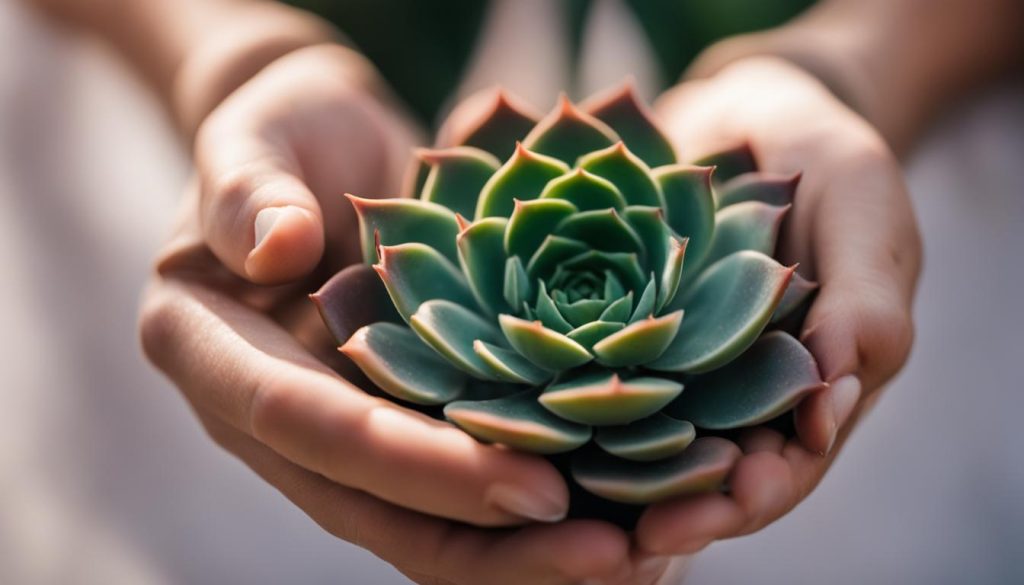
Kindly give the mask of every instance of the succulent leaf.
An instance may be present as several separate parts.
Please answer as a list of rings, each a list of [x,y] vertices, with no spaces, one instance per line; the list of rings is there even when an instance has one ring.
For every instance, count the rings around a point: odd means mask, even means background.
[[[656,359],[664,353],[678,333],[683,319],[683,310],[678,310],[657,318],[653,317],[635,322],[616,333],[605,338],[593,346],[593,352],[598,362],[606,366],[616,368],[643,365]]]
[[[666,165],[676,162],[676,154],[671,144],[654,122],[650,111],[637,97],[633,83],[628,82],[619,87],[593,97],[582,104],[580,108],[604,122],[614,130],[638,157],[651,167]]]
[[[431,169],[425,181],[419,199],[441,205],[457,213],[471,217],[475,211],[480,192],[490,178],[500,166],[500,161],[490,153],[474,148],[464,146],[437,150],[423,149],[417,154]]]
[[[598,210],[609,208],[620,210],[624,208],[626,204],[625,199],[613,183],[581,168],[549,182],[540,196],[543,199],[558,199],[570,202],[582,211]]]
[[[648,283],[637,302],[633,313],[629,320],[629,323],[635,323],[641,320],[652,316],[656,307],[657,291],[656,283],[654,275],[652,274]]]
[[[699,427],[709,429],[727,429],[751,426],[770,420],[790,409],[806,395],[824,387],[816,362],[810,352],[793,337],[781,331],[775,331],[764,335],[744,353],[728,365],[712,372],[691,378],[686,393],[667,409],[668,414],[689,420]]]
[[[361,245],[364,261],[372,265],[377,259],[377,245],[387,246],[409,243],[422,243],[435,249],[452,262],[458,262],[455,240],[459,227],[453,212],[440,205],[415,199],[367,199],[346,195],[352,203],[359,220]]]
[[[427,346],[407,327],[387,322],[378,322],[361,328],[338,349],[355,362],[371,381],[386,392],[402,400],[426,405],[447,403],[459,397],[465,388],[467,379],[464,373],[450,365]]]
[[[561,264],[565,269],[581,271],[585,270],[599,273],[605,270],[610,270],[619,277],[626,286],[633,290],[641,289],[645,281],[644,274],[636,254],[623,252],[606,252],[588,249],[588,250],[566,260]]]
[[[510,156],[513,151],[513,145],[524,138],[536,124],[538,118],[518,99],[504,91],[500,90],[493,93],[491,101],[484,114],[478,118],[477,124],[467,129],[465,135],[455,137],[456,143],[477,148],[488,152],[502,160]]]
[[[521,307],[531,297],[531,280],[527,274],[518,255],[506,259],[504,277],[504,281],[499,283],[503,286],[503,296],[509,307]]]
[[[538,294],[534,309],[537,318],[541,321],[543,325],[560,333],[567,334],[573,329],[573,325],[567,321],[547,292],[545,283],[540,280]]]
[[[806,279],[799,274],[799,272],[794,272],[781,300],[772,317],[771,322],[774,323],[780,322],[791,314],[807,300],[818,288],[818,283]]]
[[[537,385],[551,377],[550,373],[534,365],[518,353],[512,350],[494,345],[477,339],[472,348],[495,377],[504,381],[521,384]]]
[[[675,455],[688,447],[696,437],[696,430],[693,424],[687,421],[679,420],[659,413],[623,426],[598,427],[594,436],[594,442],[610,454],[634,461],[652,461]]]
[[[613,207],[589,211],[581,211],[563,220],[557,227],[554,234],[576,240],[588,245],[592,249],[610,252],[631,252],[642,253],[644,245],[639,236]]]
[[[325,283],[318,291],[310,296],[332,336],[340,344],[345,342],[360,328],[371,323],[384,322],[401,323],[402,319],[391,300],[380,278],[371,267],[364,264],[354,264],[342,270]]]
[[[757,171],[757,164],[749,143],[742,143],[731,148],[708,155],[694,162],[697,166],[715,167],[715,179],[719,182],[725,182],[739,175]]]
[[[713,168],[682,165],[673,165],[654,169],[654,176],[663,191],[665,199],[665,220],[675,233],[688,239],[686,263],[695,271],[701,264],[711,242],[715,228],[715,203],[711,186],[711,177]]]
[[[624,143],[618,142],[601,150],[591,151],[577,160],[577,165],[583,169],[608,180],[620,191],[628,205],[663,206],[662,190],[652,177],[650,168],[627,148]]]
[[[790,205],[793,201],[797,187],[801,177],[801,172],[787,175],[757,172],[750,172],[735,177],[725,182],[718,191],[717,206],[721,209],[742,202],[756,201],[780,207]]]
[[[420,243],[408,243],[392,246],[381,246],[378,253],[380,258],[379,263],[373,266],[379,275],[400,315],[407,321],[423,302],[435,299],[444,299],[466,307],[475,307],[473,295],[461,271],[435,249]]]
[[[502,444],[525,451],[543,454],[553,454],[575,450],[587,442],[592,434],[590,427],[565,420],[552,414],[538,404],[536,391],[531,390],[510,396],[484,401],[457,401],[449,403],[444,410],[446,417],[469,434],[483,441]]]
[[[537,198],[549,181],[568,172],[569,168],[563,161],[531,151],[518,143],[516,149],[511,158],[495,172],[482,189],[477,204],[475,217],[478,219],[491,216],[509,217],[515,209],[515,199],[525,200]]]
[[[618,135],[603,122],[581,111],[563,94],[555,108],[535,126],[523,141],[524,146],[536,152],[541,153],[571,164],[583,155],[608,146],[619,140]]]
[[[539,321],[527,321],[507,314],[499,315],[499,324],[509,344],[530,361],[543,369],[554,371],[560,371],[583,365],[593,359],[592,355],[580,344],[561,333],[546,327]]]
[[[530,259],[527,268],[527,272],[531,278],[542,278],[550,275],[565,261],[571,258],[576,258],[590,249],[583,243],[572,239],[559,236],[549,235],[544,240],[541,245]]]
[[[567,333],[567,337],[578,343],[592,353],[594,345],[609,336],[621,330],[626,326],[623,323],[600,320],[595,320],[580,326]]]
[[[512,301],[506,302],[505,285],[508,281],[506,273],[506,261],[504,242],[507,220],[503,218],[485,218],[470,225],[458,235],[457,240],[461,267],[474,296],[482,308],[493,316],[519,306],[526,297],[513,299],[519,302],[512,305]],[[519,263],[519,268],[525,278],[525,271]],[[523,283],[528,285],[528,281],[524,278]]]
[[[509,219],[504,242],[506,253],[511,256],[518,255],[527,262],[546,239],[562,221],[578,212],[578,208],[571,202],[559,199],[542,199],[523,201],[516,200],[514,210]]]
[[[684,386],[676,381],[652,377],[641,377],[624,380],[616,373],[604,371],[563,379],[545,389],[538,401],[548,410],[567,420],[589,425],[623,425],[652,415],[660,411],[680,394]]]
[[[646,504],[664,500],[669,498],[713,491],[719,488],[742,453],[733,442],[717,437],[700,437],[678,455],[651,462],[635,462],[609,455],[597,449],[581,452],[574,456],[571,466],[571,474],[575,481],[592,493],[609,500],[629,504]]]
[[[498,346],[504,345],[504,339],[494,325],[469,309],[446,300],[432,300],[423,303],[409,321],[410,325],[422,340],[453,365],[479,379],[486,380],[499,380],[492,373],[491,367],[475,352],[474,343],[478,340]]]
[[[707,269],[693,287],[683,297],[678,306],[685,307],[689,315],[675,339],[661,357],[646,366],[652,369],[677,372],[698,373],[721,367],[737,357],[750,346],[765,327],[778,304],[794,270],[782,266],[766,255],[751,251],[741,251],[724,258]]]
[[[556,307],[561,315],[570,323],[574,326],[578,327],[597,320],[610,303],[603,299],[580,299],[573,302],[555,302]]]
[[[631,291],[624,296],[618,295],[606,295],[606,298],[617,298],[598,316],[598,320],[625,323],[629,318],[633,309],[633,292]]]
[[[704,265],[709,265],[735,252],[746,250],[751,250],[770,255],[774,252],[781,224],[791,206],[779,207],[757,201],[749,201],[733,205],[716,213],[714,235],[708,251],[703,260]]]

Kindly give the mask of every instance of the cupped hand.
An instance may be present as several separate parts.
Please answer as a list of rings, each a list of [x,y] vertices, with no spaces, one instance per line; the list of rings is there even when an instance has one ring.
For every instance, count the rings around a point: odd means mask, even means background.
[[[599,521],[562,521],[568,505],[568,491],[558,472],[544,459],[482,444],[448,424],[369,395],[336,373],[339,357],[307,296],[335,271],[358,258],[355,218],[341,193],[392,194],[414,135],[372,91],[372,73],[353,53],[332,45],[298,50],[272,63],[233,93],[209,117],[198,131],[195,148],[198,179],[183,203],[176,234],[162,252],[141,310],[141,336],[147,355],[184,394],[212,439],[249,465],[332,534],[369,549],[418,582],[451,584],[506,583],[567,584],[595,578],[613,584],[633,572],[628,539],[621,530]]]
[[[789,438],[767,428],[750,429],[739,440],[744,453],[728,480],[730,491],[662,503],[648,508],[637,527],[637,542],[641,548],[657,555],[695,552],[713,541],[757,531],[793,508],[818,484],[859,417],[878,398],[880,388],[901,368],[909,353],[913,335],[911,305],[921,262],[921,243],[899,164],[880,135],[805,71],[779,58],[759,57],[737,61],[709,78],[684,82],[661,97],[655,107],[685,160],[692,160],[741,144],[748,144],[761,171],[789,175],[802,173],[790,218],[785,222],[779,251],[782,262],[799,264],[799,272],[820,282],[820,290],[804,323],[801,339],[814,354],[829,387],[805,399],[795,411],[797,437]]]

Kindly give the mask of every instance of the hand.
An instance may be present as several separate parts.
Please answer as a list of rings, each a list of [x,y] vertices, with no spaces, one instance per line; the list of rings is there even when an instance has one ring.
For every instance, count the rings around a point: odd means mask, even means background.
[[[142,308],[141,337],[148,356],[179,387],[212,438],[251,467],[332,534],[369,549],[418,582],[436,584],[567,584],[598,577],[612,583],[633,571],[629,543],[623,531],[599,521],[573,521],[496,530],[470,526],[504,527],[561,520],[567,508],[568,490],[555,468],[543,459],[481,444],[452,426],[369,395],[335,373],[338,355],[306,296],[338,268],[357,259],[355,220],[341,193],[380,194],[393,192],[397,172],[408,157],[411,135],[391,111],[369,93],[365,66],[349,50],[321,45],[297,51],[275,61],[229,96],[201,126],[195,146],[198,182],[185,201],[176,236],[163,251]]]
[[[821,287],[804,324],[802,340],[814,354],[830,387],[805,399],[796,410],[797,438],[788,439],[773,429],[757,428],[745,432],[739,442],[745,453],[729,478],[730,491],[662,503],[648,509],[638,524],[638,546],[656,555],[696,552],[714,540],[755,532],[793,508],[818,484],[860,416],[878,397],[880,388],[901,368],[909,353],[913,335],[911,304],[921,261],[919,235],[898,162],[878,134],[809,74],[781,59],[762,57],[739,60],[710,78],[682,83],[661,98],[655,107],[684,158],[692,160],[740,143],[749,143],[761,170],[780,173],[803,172],[792,213],[779,243],[782,262],[800,264],[800,272],[819,281]]]

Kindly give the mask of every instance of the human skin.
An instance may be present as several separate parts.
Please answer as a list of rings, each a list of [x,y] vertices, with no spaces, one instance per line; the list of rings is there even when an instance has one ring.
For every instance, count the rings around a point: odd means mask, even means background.
[[[196,179],[184,198],[175,237],[163,248],[143,303],[140,326],[146,354],[180,389],[213,439],[246,463],[331,533],[369,549],[419,583],[576,583],[587,579],[613,583],[650,583],[663,571],[670,556],[694,552],[712,541],[754,531],[788,511],[813,489],[880,388],[904,362],[912,339],[910,309],[921,250],[897,160],[940,104],[983,78],[971,64],[985,58],[991,74],[1010,65],[1012,50],[990,56],[984,46],[1013,46],[1000,24],[1018,13],[1007,0],[988,0],[993,17],[975,26],[963,26],[980,2],[946,1],[926,23],[916,22],[915,0],[828,3],[784,29],[723,42],[698,59],[688,79],[657,101],[658,114],[686,159],[746,140],[765,169],[805,173],[782,244],[782,256],[822,283],[803,336],[833,386],[800,404],[794,440],[764,429],[749,431],[740,443],[746,454],[729,480],[732,491],[657,504],[644,515],[634,537],[598,521],[563,521],[568,491],[552,467],[541,459],[478,443],[452,427],[368,395],[349,381],[305,296],[333,271],[356,260],[353,216],[338,193],[394,193],[407,151],[421,136],[390,98],[368,62],[334,42],[333,32],[316,18],[272,3],[237,0],[35,0],[53,13],[110,39],[157,91],[195,153]],[[958,44],[932,42],[953,34]]]

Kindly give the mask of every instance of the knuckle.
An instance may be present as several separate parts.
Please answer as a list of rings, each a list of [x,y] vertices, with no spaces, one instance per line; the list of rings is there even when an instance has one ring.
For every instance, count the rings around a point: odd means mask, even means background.
[[[161,295],[150,292],[145,297],[140,308],[138,320],[138,335],[144,353],[148,360],[158,367],[162,365],[176,330],[176,312],[171,302]]]
[[[909,311],[894,299],[864,299],[857,312],[857,317],[861,324],[858,340],[858,350],[861,355],[861,360],[865,368],[873,371],[884,380],[894,375],[908,358],[915,334],[914,325]]]

